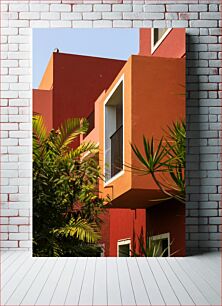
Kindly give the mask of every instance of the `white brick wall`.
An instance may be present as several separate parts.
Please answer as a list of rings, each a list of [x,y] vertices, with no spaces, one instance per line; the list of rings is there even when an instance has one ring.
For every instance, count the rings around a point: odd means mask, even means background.
[[[187,175],[188,179],[187,190],[187,253],[201,250],[217,250],[221,245],[221,211],[219,207],[221,199],[221,164],[220,159],[221,99],[221,29],[219,29],[219,21],[221,17],[221,9],[220,0],[194,0],[190,1],[158,0],[49,0],[42,1],[30,0],[11,1],[1,1],[1,122],[1,217],[0,221],[1,231],[1,247],[6,249],[27,248],[31,246],[31,221],[30,217],[31,201],[31,147],[31,28],[38,27],[166,27],[187,27],[187,122],[188,126],[187,137]]]

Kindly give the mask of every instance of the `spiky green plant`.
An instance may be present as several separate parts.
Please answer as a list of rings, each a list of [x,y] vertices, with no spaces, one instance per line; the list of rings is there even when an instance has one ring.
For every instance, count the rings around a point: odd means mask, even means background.
[[[134,153],[142,165],[142,169],[133,169],[145,175],[150,175],[158,187],[165,196],[163,200],[172,199],[172,198],[184,204],[186,195],[185,190],[185,154],[186,148],[185,144],[186,140],[186,127],[184,121],[179,122],[174,122],[165,132],[165,134],[160,140],[155,142],[152,136],[150,140],[143,136],[143,143],[144,153],[141,152],[136,145],[132,144],[131,146]]]
[[[163,257],[165,253],[168,249],[168,247],[167,247],[163,250],[162,251],[161,240],[156,241],[152,239],[153,238],[148,236],[145,243],[144,242],[144,238],[138,236],[138,240],[140,252],[136,252],[135,250],[131,250],[131,252],[132,256],[137,257]]]
[[[100,175],[100,171],[96,157],[98,152],[98,146],[91,142],[82,143],[76,148],[72,148],[73,141],[80,135],[87,131],[88,124],[86,119],[69,119],[56,130],[52,130],[48,133],[41,116],[33,116],[33,236],[34,240],[33,249],[34,256],[75,256],[75,254],[84,254],[84,250],[88,250],[87,256],[90,256],[90,249],[94,257],[98,252],[97,242],[100,240],[100,223],[101,225],[100,213],[104,211],[104,203],[107,199],[100,198],[98,193],[97,186],[98,179]]]

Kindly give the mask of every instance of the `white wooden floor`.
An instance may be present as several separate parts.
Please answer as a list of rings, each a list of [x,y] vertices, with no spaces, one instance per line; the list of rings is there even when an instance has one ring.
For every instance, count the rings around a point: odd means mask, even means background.
[[[203,255],[181,258],[75,258],[32,258],[29,253],[20,251],[12,252],[2,252],[1,257],[1,305],[107,305],[222,305],[221,300],[221,253],[210,253]]]

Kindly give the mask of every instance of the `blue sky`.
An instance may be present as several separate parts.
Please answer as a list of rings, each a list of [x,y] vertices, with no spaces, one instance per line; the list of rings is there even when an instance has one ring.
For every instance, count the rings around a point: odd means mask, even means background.
[[[127,60],[131,54],[137,54],[139,50],[139,29],[33,29],[33,88],[37,88],[40,82],[50,57],[55,48],[59,48],[60,52],[101,57]]]

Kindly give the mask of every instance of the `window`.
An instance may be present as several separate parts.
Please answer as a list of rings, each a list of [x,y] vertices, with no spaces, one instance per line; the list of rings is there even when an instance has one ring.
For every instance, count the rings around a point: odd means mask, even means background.
[[[170,233],[166,233],[162,234],[149,237],[151,238],[154,243],[156,243],[158,248],[159,248],[158,256],[159,256],[163,253],[162,257],[166,257],[170,256]]]
[[[105,142],[104,146],[105,150],[105,182],[109,181],[113,177],[123,170],[123,80],[121,79],[119,83],[118,82],[116,86],[111,94],[108,98],[105,104]]]
[[[129,239],[125,239],[121,240],[118,240],[117,245],[117,256],[120,257],[130,257],[131,240]]]
[[[153,28],[151,31],[151,53],[153,53],[158,47],[161,43],[171,30],[171,28]]]

